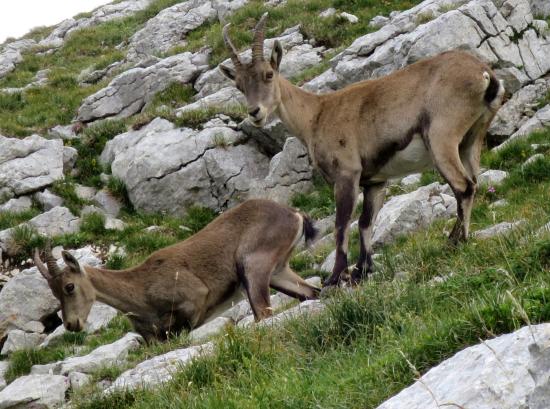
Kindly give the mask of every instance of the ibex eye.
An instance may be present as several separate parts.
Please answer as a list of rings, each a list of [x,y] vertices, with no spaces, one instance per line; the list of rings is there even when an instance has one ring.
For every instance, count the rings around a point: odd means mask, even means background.
[[[70,283],[65,286],[65,291],[69,294],[71,294],[74,290],[74,284]]]

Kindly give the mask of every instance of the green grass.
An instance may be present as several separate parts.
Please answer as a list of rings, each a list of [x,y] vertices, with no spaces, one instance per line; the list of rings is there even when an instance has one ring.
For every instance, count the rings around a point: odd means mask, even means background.
[[[22,212],[0,212],[0,231],[6,229],[14,227],[18,225],[31,219],[41,213],[38,209],[32,208]]]
[[[253,0],[246,6],[238,10],[226,20],[233,24],[230,33],[233,42],[238,49],[243,49],[250,46],[252,38],[251,31],[260,17],[265,11],[269,11],[269,18],[267,23],[266,38],[277,36],[289,27],[300,24],[307,38],[314,38],[317,45],[322,45],[328,48],[336,48],[348,45],[358,37],[372,31],[368,24],[371,18],[380,14],[386,15],[395,10],[407,9],[421,2],[417,0],[387,0],[382,2],[370,0],[314,0],[305,2],[300,0],[289,0],[286,4],[275,8],[265,6],[263,1]],[[225,59],[229,57],[222,39],[222,23],[216,22],[208,25],[204,25],[188,34],[187,38],[188,44],[184,47],[178,47],[170,51],[169,54],[190,50],[195,51],[207,44],[213,48],[210,65],[215,66]],[[337,16],[321,19],[317,14],[330,7],[334,7],[339,11],[345,11],[356,15],[359,19],[358,23],[352,24]]]
[[[43,87],[33,88],[18,96],[0,96],[0,132],[5,135],[16,136],[26,136],[32,133],[45,133],[48,128],[60,124],[68,124],[73,119],[82,100],[106,85],[106,81],[86,87],[80,87],[76,79],[81,71],[89,67],[100,69],[124,58],[125,52],[116,48],[120,44],[125,42],[149,19],[165,8],[179,2],[179,0],[155,0],[145,9],[125,18],[108,22],[71,33],[61,48],[50,54],[39,55],[34,49],[24,54],[24,59],[13,71],[0,81],[0,88],[9,87],[21,87],[29,83],[37,72],[42,69],[50,69],[48,84]],[[1,109],[6,105],[10,109]],[[42,35],[47,32],[42,29]]]
[[[314,188],[313,192],[305,194],[301,193],[294,196],[291,201],[291,205],[307,213],[312,217],[316,219],[322,218],[335,213],[335,203],[333,189],[322,178],[319,174],[315,173],[313,178]]]

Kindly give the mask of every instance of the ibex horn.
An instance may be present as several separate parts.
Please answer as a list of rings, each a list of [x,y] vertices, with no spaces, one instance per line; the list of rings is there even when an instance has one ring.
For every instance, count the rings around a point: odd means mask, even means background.
[[[38,248],[34,248],[34,262],[40,273],[49,281],[52,277],[48,270],[48,269],[41,260]]]
[[[231,23],[229,23],[224,26],[222,31],[223,33],[224,42],[231,52],[230,57],[235,67],[236,68],[242,65],[239,59],[237,51],[235,47],[231,41],[229,37],[228,31],[230,24]]]
[[[259,61],[263,60],[264,56],[264,39],[265,35],[264,33],[265,29],[265,25],[267,18],[268,14],[266,11],[262,16],[258,22],[254,30],[254,37],[252,49],[252,61]]]

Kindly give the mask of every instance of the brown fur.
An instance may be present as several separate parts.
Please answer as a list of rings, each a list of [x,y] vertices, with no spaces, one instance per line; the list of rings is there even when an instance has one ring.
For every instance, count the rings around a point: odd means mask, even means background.
[[[361,256],[353,274],[354,281],[358,281],[371,270],[371,245],[372,225],[383,202],[384,184],[389,178],[403,176],[435,166],[453,189],[458,202],[458,219],[450,237],[454,242],[467,239],[480,153],[486,131],[496,111],[500,107],[504,90],[488,66],[470,54],[460,51],[451,51],[417,62],[383,78],[363,81],[326,95],[315,95],[296,87],[279,75],[278,70],[282,49],[276,41],[270,63],[262,61],[236,65],[236,69],[220,66],[222,72],[234,80],[247,99],[251,122],[261,127],[270,113],[277,114],[290,131],[306,145],[313,163],[327,181],[334,186],[337,211],[336,216],[336,262],[332,275],[325,284],[333,285],[339,282],[340,274],[347,269],[347,248],[349,223],[360,187],[364,190],[365,202],[360,229],[361,241]],[[273,80],[265,80],[266,73],[273,72]]]
[[[292,251],[298,240],[304,233],[304,216],[292,209],[267,200],[249,200],[224,213],[199,232],[184,241],[157,251],[141,264],[129,269],[116,271],[88,266],[80,267],[75,259],[68,252],[62,252],[67,266],[63,271],[56,272],[50,256],[47,268],[36,254],[35,263],[46,278],[53,293],[61,301],[64,325],[70,330],[81,330],[94,300],[98,300],[108,304],[127,314],[133,323],[136,330],[148,340],[155,338],[165,338],[168,332],[177,332],[184,328],[193,328],[203,323],[244,288],[257,321],[271,315],[269,286],[302,300],[317,297],[318,289],[303,280],[291,270],[288,264]],[[68,294],[66,285],[73,285],[72,294]]]

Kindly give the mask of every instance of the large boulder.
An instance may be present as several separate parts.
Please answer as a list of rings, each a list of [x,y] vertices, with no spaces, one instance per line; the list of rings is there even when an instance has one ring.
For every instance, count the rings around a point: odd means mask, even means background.
[[[56,26],[54,30],[45,38],[40,41],[39,46],[47,48],[54,48],[62,46],[66,38],[72,33],[77,30],[97,25],[105,22],[130,16],[137,12],[145,9],[151,4],[153,0],[126,0],[104,5],[96,9],[88,16],[80,18],[70,18],[65,20]]]
[[[213,7],[211,1],[197,0],[189,0],[174,5],[163,10],[154,17],[148,20],[144,27],[133,35],[130,40],[127,57],[128,61],[135,61],[144,60],[167,51],[177,45],[186,45],[185,37],[188,32],[193,30],[208,21],[214,21],[217,17],[217,12]]]
[[[0,196],[17,196],[36,191],[51,184],[55,181],[63,178],[63,144],[61,140],[48,140],[37,135],[33,135],[23,139],[9,138],[0,135]]]
[[[127,132],[116,137],[108,143],[101,157],[103,162],[111,165],[113,175],[123,180],[128,190],[130,199],[137,209],[158,212],[181,213],[187,208],[194,205],[201,205],[217,210],[225,209],[236,203],[247,194],[251,179],[263,179],[268,173],[269,159],[250,144],[246,144],[243,134],[227,127],[212,127],[199,131],[187,128],[176,128],[168,121],[157,118],[141,130]]]
[[[3,47],[3,48],[0,52],[0,78],[3,77],[16,68],[14,67],[24,59],[22,53],[30,49],[36,45],[35,41],[31,39],[24,39],[9,43]]]
[[[546,58],[550,50],[550,44],[544,22],[534,23],[528,0],[511,0],[495,2],[488,0],[427,0],[405,12],[396,14],[379,30],[356,39],[349,47],[333,59],[333,67],[307,84],[306,88],[316,92],[334,90],[357,81],[386,75],[420,59],[432,56],[447,50],[456,49],[468,50],[495,67],[501,67],[507,74],[505,81],[518,82],[523,85],[540,77],[550,70],[550,59]]]
[[[101,156],[102,164],[111,165],[113,175],[124,181],[131,201],[136,208],[144,211],[180,214],[192,205],[200,205],[219,211],[226,209],[248,198],[255,197],[269,198],[286,204],[293,193],[306,191],[311,188],[311,169],[306,149],[297,139],[293,138],[286,143],[282,152],[271,159],[259,150],[255,141],[248,141],[246,135],[222,123],[199,130],[176,127],[166,120],[157,118],[142,129],[121,134],[108,142]]]
[[[61,406],[65,400],[65,394],[69,386],[69,382],[67,378],[63,376],[45,374],[47,375],[31,375],[23,376],[17,379],[0,392],[0,408],[56,408]]]
[[[436,182],[429,185],[421,187],[413,192],[401,195],[394,196],[384,204],[377,217],[375,223],[372,244],[376,246],[385,244],[391,241],[400,235],[415,231],[427,226],[437,219],[448,218],[455,216],[457,207],[455,198],[449,195],[449,190],[447,185],[442,185]]]
[[[45,328],[43,322],[60,308],[59,302],[53,295],[46,281],[35,267],[21,271],[5,285],[0,293],[0,341],[4,338],[8,331],[12,329],[20,329],[24,331],[42,333]],[[88,246],[81,249],[70,251],[81,263],[96,266],[102,262]],[[64,266],[63,261],[59,259],[58,263],[60,267]]]
[[[501,144],[494,148],[495,151],[497,151],[505,146],[512,141],[525,138],[533,132],[540,131],[547,127],[550,127],[550,105],[546,105],[545,107],[539,110],[529,119],[523,123],[524,124],[506,140]]]
[[[380,405],[377,409],[436,409],[444,406],[462,408],[491,409],[516,409],[520,408],[543,409],[550,407],[549,391],[550,387],[550,323],[525,327],[513,333],[500,336],[463,350],[431,369],[412,385]]]
[[[177,349],[142,362],[132,369],[130,369],[121,374],[105,392],[110,393],[122,390],[132,390],[140,388],[148,389],[171,380],[175,372],[180,370],[191,362],[195,358],[212,354],[214,346],[211,342],[202,345],[181,349]]]
[[[107,86],[84,100],[78,111],[77,120],[87,122],[108,117],[116,117],[121,118],[128,117],[141,111],[144,106],[152,100],[155,95],[163,90],[172,82],[178,82],[183,84],[192,82],[199,74],[207,69],[208,50],[195,53],[186,52],[166,58],[146,67],[137,67],[124,72],[113,79]]]
[[[269,167],[269,172],[265,179],[257,181],[252,181],[249,197],[258,197],[270,199],[283,204],[289,203],[292,196],[297,193],[303,193],[313,189],[312,179],[313,175],[307,149],[297,138],[292,137],[286,140],[282,151],[277,154],[271,159]]]

